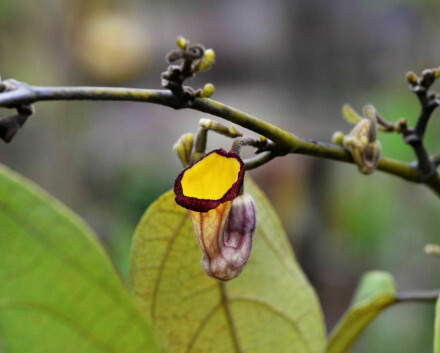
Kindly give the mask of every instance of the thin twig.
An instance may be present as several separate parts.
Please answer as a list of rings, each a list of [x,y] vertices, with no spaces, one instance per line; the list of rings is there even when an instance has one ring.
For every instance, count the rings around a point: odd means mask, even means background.
[[[264,152],[260,154],[250,158],[246,159],[243,161],[246,167],[246,170],[251,170],[263,165],[267,163],[272,160],[278,156],[277,154],[271,151],[269,152]]]
[[[429,93],[429,89],[436,79],[435,70],[425,70],[420,78],[418,78],[412,73],[407,74],[408,81],[410,84],[411,90],[416,94],[421,106],[421,111],[418,119],[415,128],[403,132],[404,141],[412,147],[417,157],[418,163],[418,168],[423,178],[428,179],[435,177],[436,171],[436,167],[429,155],[424,143],[424,137],[428,123],[433,112],[438,106],[438,100],[436,94]]]
[[[260,139],[246,136],[248,137],[239,137],[234,140],[231,147],[231,151],[233,151],[240,155],[241,148],[245,146],[251,146],[257,148],[256,153],[260,153],[264,151],[276,151],[278,155],[281,155],[281,151],[277,151],[276,145],[264,137],[260,138]]]
[[[15,105],[21,103],[33,103],[39,101],[70,100],[126,101],[148,102],[167,106],[178,109],[187,107],[180,105],[181,101],[177,100],[170,90],[123,88],[101,87],[53,87],[31,86],[23,84],[16,90],[0,94],[0,106],[7,107],[11,105]]]
[[[66,100],[95,100],[132,101],[158,104],[177,109],[188,108],[204,112],[219,117],[246,128],[273,141],[279,150],[284,152],[303,154],[345,162],[354,163],[350,154],[345,148],[336,145],[300,138],[278,127],[239,110],[208,98],[200,98],[183,102],[175,97],[169,90],[159,90],[124,88],[92,87],[44,87],[21,84],[19,88],[13,91],[0,93],[0,107],[8,107],[23,104],[29,104],[41,101]],[[436,175],[427,180],[423,180],[423,175],[417,167],[397,161],[382,158],[379,163],[378,169],[409,181],[427,184],[440,198],[440,178]]]
[[[382,129],[381,131],[386,132],[391,132],[395,131],[395,125],[392,123],[383,118],[381,115],[376,112],[376,119],[380,127],[381,125]]]
[[[402,291],[397,294],[397,303],[410,302],[436,302],[440,294],[440,290],[438,289],[434,289],[436,290],[414,290]]]

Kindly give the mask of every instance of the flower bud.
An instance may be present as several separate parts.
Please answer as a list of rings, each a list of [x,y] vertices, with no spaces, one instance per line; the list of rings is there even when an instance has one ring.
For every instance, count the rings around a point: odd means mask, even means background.
[[[177,46],[181,49],[184,50],[186,50],[187,45],[187,41],[184,37],[180,36],[179,36],[176,41]]]
[[[193,141],[194,139],[193,134],[189,133],[182,135],[172,148],[177,152],[178,156],[182,163],[184,167],[188,166],[190,162],[191,153],[193,146]]]
[[[406,77],[409,84],[413,86],[418,84],[418,78],[416,74],[412,72],[407,72]]]
[[[207,70],[211,67],[214,62],[215,58],[215,53],[213,49],[206,49],[204,53],[204,57],[201,62],[199,68],[198,66],[198,71],[203,71]]]
[[[344,144],[350,152],[354,161],[357,165],[361,173],[366,174],[371,174],[377,167],[381,154],[381,146],[380,142],[376,140],[377,128],[376,115],[374,107],[369,105],[364,108],[364,117],[352,130],[349,135],[345,136],[343,142]]]
[[[332,136],[332,141],[335,145],[336,144],[340,146],[343,146],[344,135],[343,132],[339,131],[336,131]]]
[[[206,83],[208,84],[205,84],[203,89],[200,95],[201,98],[207,98],[211,97],[215,90],[214,85],[210,83]]]

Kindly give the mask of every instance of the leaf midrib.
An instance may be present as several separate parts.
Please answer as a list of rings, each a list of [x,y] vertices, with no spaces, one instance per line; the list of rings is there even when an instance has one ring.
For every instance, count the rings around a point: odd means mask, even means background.
[[[240,340],[237,335],[233,316],[229,304],[232,300],[241,301],[246,301],[263,306],[275,314],[281,317],[292,325],[297,333],[302,339],[304,346],[308,352],[313,352],[307,341],[302,331],[293,320],[293,319],[283,314],[273,306],[268,304],[263,301],[249,297],[245,297],[241,296],[232,298],[227,295],[227,288],[225,282],[218,282],[218,287],[221,293],[221,301],[212,308],[203,319],[194,334],[185,352],[190,353],[203,329],[218,310],[223,307],[225,311],[226,318],[236,353],[244,353],[240,345]],[[175,242],[188,218],[188,214],[184,213],[180,222],[170,238],[160,264],[154,289],[152,293],[151,310],[151,316],[154,321],[155,317],[156,303],[161,280],[161,275],[165,267],[169,255]],[[266,230],[260,226],[260,232],[262,233],[264,241],[269,245],[270,249],[282,259],[284,258],[277,248],[270,241]],[[295,276],[295,271],[283,261],[281,262],[291,274]],[[146,238],[145,241],[150,241],[150,238]],[[161,210],[161,212],[169,212],[166,210]],[[160,213],[157,209],[154,213]]]

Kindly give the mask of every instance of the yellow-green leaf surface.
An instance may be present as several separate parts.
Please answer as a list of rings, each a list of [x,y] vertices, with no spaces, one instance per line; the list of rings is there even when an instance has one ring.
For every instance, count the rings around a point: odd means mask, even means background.
[[[434,334],[434,353],[440,353],[440,296],[437,300],[436,304],[435,315]]]
[[[201,265],[202,252],[199,247],[187,211],[175,203],[172,190],[165,194],[149,208],[141,220],[134,237],[130,272],[132,289],[144,312],[150,317],[167,353],[200,353],[235,352],[246,353],[323,352],[325,347],[325,331],[321,311],[316,295],[297,264],[277,215],[263,193],[251,182],[246,182],[245,192],[250,193],[256,201],[258,213],[258,225],[251,257],[240,277],[225,283],[212,279],[203,272]]]
[[[360,115],[356,113],[356,112],[350,105],[346,104],[345,104],[342,109],[343,116],[348,123],[355,125],[363,119]],[[378,127],[379,132],[380,131],[385,131],[386,133],[387,129],[384,126],[380,125]]]
[[[357,114],[356,112],[350,105],[346,104],[345,103],[342,110],[343,116],[348,123],[355,125],[362,120],[362,117]]]
[[[327,353],[342,353],[347,352],[351,346],[371,321],[387,307],[396,302],[396,293],[394,281],[391,275],[385,272],[377,271],[371,271],[364,275],[354,297],[352,305],[342,318],[329,337]]]
[[[57,353],[72,352],[77,353],[118,352],[157,352],[152,341],[151,329],[126,290],[109,259],[91,231],[71,212],[33,184],[0,165],[0,348],[2,340],[7,353]]]

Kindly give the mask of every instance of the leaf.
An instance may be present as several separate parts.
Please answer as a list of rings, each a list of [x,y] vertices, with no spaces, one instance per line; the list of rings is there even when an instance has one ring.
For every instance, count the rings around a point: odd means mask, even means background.
[[[353,299],[353,303],[329,336],[327,353],[342,353],[347,352],[351,346],[362,332],[375,317],[387,307],[396,302],[396,292],[393,278],[389,273],[378,271],[372,271],[367,273],[362,277],[361,282]]]
[[[342,113],[346,121],[351,124],[355,125],[362,120],[362,117],[356,113],[356,112],[350,105],[346,104],[345,104],[342,109]]]
[[[343,116],[347,122],[353,125],[355,125],[360,122],[363,119],[350,105],[346,104],[342,107],[342,112]],[[384,132],[389,132],[389,131],[385,126],[378,124],[378,130]]]
[[[230,352],[252,353],[267,352],[323,352],[325,344],[325,332],[321,310],[315,293],[297,264],[277,215],[260,189],[249,180],[245,186],[245,191],[251,194],[256,202],[258,211],[258,223],[253,249],[249,262],[239,277],[227,283],[214,280],[203,272],[200,261],[202,256],[187,211],[175,203],[173,191],[168,192],[157,200],[147,211],[139,223],[133,240],[130,277],[133,291],[144,313],[149,316],[168,353],[189,352],[203,353]]]
[[[436,304],[435,315],[434,335],[434,353],[440,353],[440,296],[437,300]]]
[[[107,352],[158,352],[154,347],[150,327],[128,294],[108,257],[92,232],[74,214],[30,182],[0,165],[0,335],[4,343],[4,351],[9,353],[56,352],[79,352],[84,353]]]

